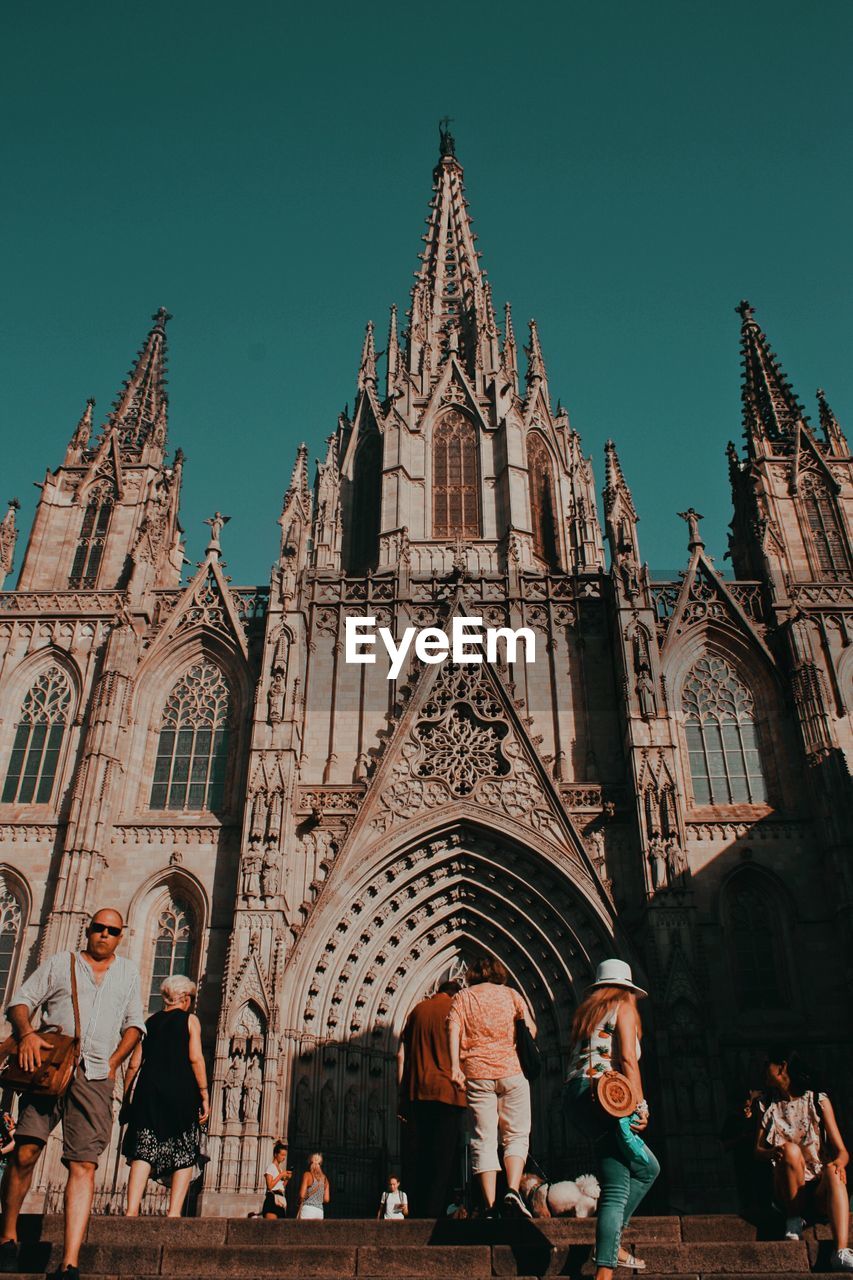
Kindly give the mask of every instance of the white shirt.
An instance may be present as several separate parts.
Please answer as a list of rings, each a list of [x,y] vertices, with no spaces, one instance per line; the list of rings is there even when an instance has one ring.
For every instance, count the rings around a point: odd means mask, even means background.
[[[269,1193],[273,1195],[275,1202],[283,1208],[286,1208],[286,1199],[284,1189],[284,1173],[275,1162],[271,1162],[265,1171],[265,1176],[274,1180],[273,1190]],[[278,1179],[282,1179],[282,1181],[274,1182]]]
[[[390,1219],[403,1217],[402,1207],[407,1205],[407,1197],[405,1191],[399,1190],[395,1192],[387,1191],[383,1193],[381,1203],[384,1219]]]

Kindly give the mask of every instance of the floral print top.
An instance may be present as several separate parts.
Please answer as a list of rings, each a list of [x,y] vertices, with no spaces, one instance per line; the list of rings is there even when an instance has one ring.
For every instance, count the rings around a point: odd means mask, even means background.
[[[617,1005],[605,1011],[601,1019],[596,1025],[590,1037],[575,1044],[573,1048],[568,1069],[567,1080],[582,1077],[594,1079],[612,1070],[621,1070],[621,1064],[618,1060],[618,1052],[612,1043],[616,1030]],[[636,1050],[638,1061],[641,1053],[640,1042],[637,1038]]]
[[[805,1164],[805,1180],[809,1182],[819,1177],[823,1170],[822,1147],[822,1122],[819,1108],[828,1095],[807,1090],[802,1096],[785,1099],[776,1099],[767,1105],[761,1124],[761,1132],[767,1146],[779,1148],[786,1142],[793,1142],[801,1148]]]

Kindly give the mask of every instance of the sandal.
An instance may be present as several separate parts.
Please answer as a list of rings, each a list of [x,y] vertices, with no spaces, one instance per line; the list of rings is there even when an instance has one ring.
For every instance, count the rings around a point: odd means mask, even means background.
[[[628,1268],[638,1271],[644,1271],[646,1268],[646,1262],[636,1257],[628,1251],[625,1259],[617,1259],[617,1267]]]

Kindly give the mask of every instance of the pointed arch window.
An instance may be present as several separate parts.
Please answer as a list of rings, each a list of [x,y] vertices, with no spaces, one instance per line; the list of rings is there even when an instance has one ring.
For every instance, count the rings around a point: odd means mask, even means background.
[[[694,800],[697,805],[709,804],[766,803],[767,791],[761,760],[753,697],[728,664],[720,657],[706,655],[694,664],[685,683],[682,702]]]
[[[749,1010],[782,1008],[789,1003],[788,965],[785,941],[785,908],[773,884],[763,876],[749,871],[737,873],[724,889],[725,922],[737,999],[742,1008]]]
[[[553,569],[559,568],[559,557],[556,524],[555,484],[551,459],[546,443],[540,433],[533,431],[528,435],[527,444],[528,476],[534,553]]]
[[[836,579],[847,576],[849,567],[846,543],[841,527],[836,503],[825,478],[814,471],[805,471],[800,480],[799,487],[807,531],[807,539],[811,547],[813,566],[818,576]]]
[[[170,897],[159,913],[154,945],[148,1004],[149,1014],[163,1007],[160,986],[167,977],[178,975],[194,978],[193,967],[196,945],[196,927],[194,911],[185,900]]]
[[[81,530],[69,580],[69,589],[95,589],[114,503],[114,496],[111,486],[100,484],[90,491],[83,516]]]
[[[221,671],[212,662],[204,661],[194,665],[175,685],[166,703],[161,723],[150,805],[152,809],[219,811],[223,804],[228,752],[230,694]]]
[[[63,739],[71,714],[72,694],[68,678],[58,666],[51,666],[40,676],[24,698],[17,725],[2,795],[3,803],[25,803],[48,804],[52,798]]]
[[[0,876],[0,993],[1,1007],[5,1008],[6,1002],[12,992],[11,983],[16,966],[16,961],[22,937],[23,925],[23,911],[20,899],[5,876]]]
[[[459,411],[451,410],[436,427],[433,440],[433,538],[476,538],[480,536],[479,481],[476,431],[472,423]]]
[[[382,492],[382,447],[380,435],[374,431],[366,436],[358,448],[355,459],[353,489],[353,498],[351,512],[350,571],[359,574],[375,568],[378,563]]]

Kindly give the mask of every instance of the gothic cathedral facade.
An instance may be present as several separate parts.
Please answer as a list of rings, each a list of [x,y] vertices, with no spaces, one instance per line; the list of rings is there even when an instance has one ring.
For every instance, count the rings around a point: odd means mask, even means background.
[[[698,514],[685,510],[685,567],[675,581],[653,581],[642,559],[636,509],[612,441],[605,448],[602,523],[591,462],[552,393],[535,322],[521,360],[509,306],[499,327],[465,202],[462,168],[445,134],[406,330],[392,309],[381,376],[371,324],[366,328],[353,413],[342,413],[314,475],[300,446],[282,508],[279,554],[269,584],[238,588],[222,571],[223,516],[213,515],[204,563],[182,583],[181,452],[167,453],[166,320],[160,310],[113,409],[97,433],[89,402],[57,470],[46,472],[16,588],[0,593],[0,986],[5,997],[39,960],[78,943],[92,909],[116,904],[129,921],[125,952],[139,963],[151,1010],[163,975],[177,971],[196,978],[214,1099],[201,1211],[220,1214],[255,1208],[272,1138],[289,1134],[293,1161],[321,1146],[336,1187],[338,1214],[364,1212],[398,1155],[394,1053],[405,1014],[449,970],[485,952],[501,957],[537,1015],[545,1068],[535,1088],[534,1152],[553,1176],[577,1168],[578,1146],[558,1118],[571,1012],[600,959],[616,953],[631,962],[650,990],[644,1064],[670,1204],[681,1209],[732,1206],[732,1172],[717,1135],[767,1040],[797,1043],[821,1064],[848,1119],[851,975],[853,683],[853,478],[846,436],[821,392],[818,427],[809,423],[749,305],[740,304],[745,445],[729,445],[733,579],[723,579],[706,552]],[[354,616],[391,629],[446,627],[458,616],[534,633],[535,663],[408,663],[393,681],[382,649],[373,665],[346,662],[344,627]],[[99,1173],[99,1206],[117,1205],[124,1176],[115,1142]],[[0,524],[0,585],[13,566],[15,504]],[[38,1190],[49,1199],[60,1174],[52,1140]]]

